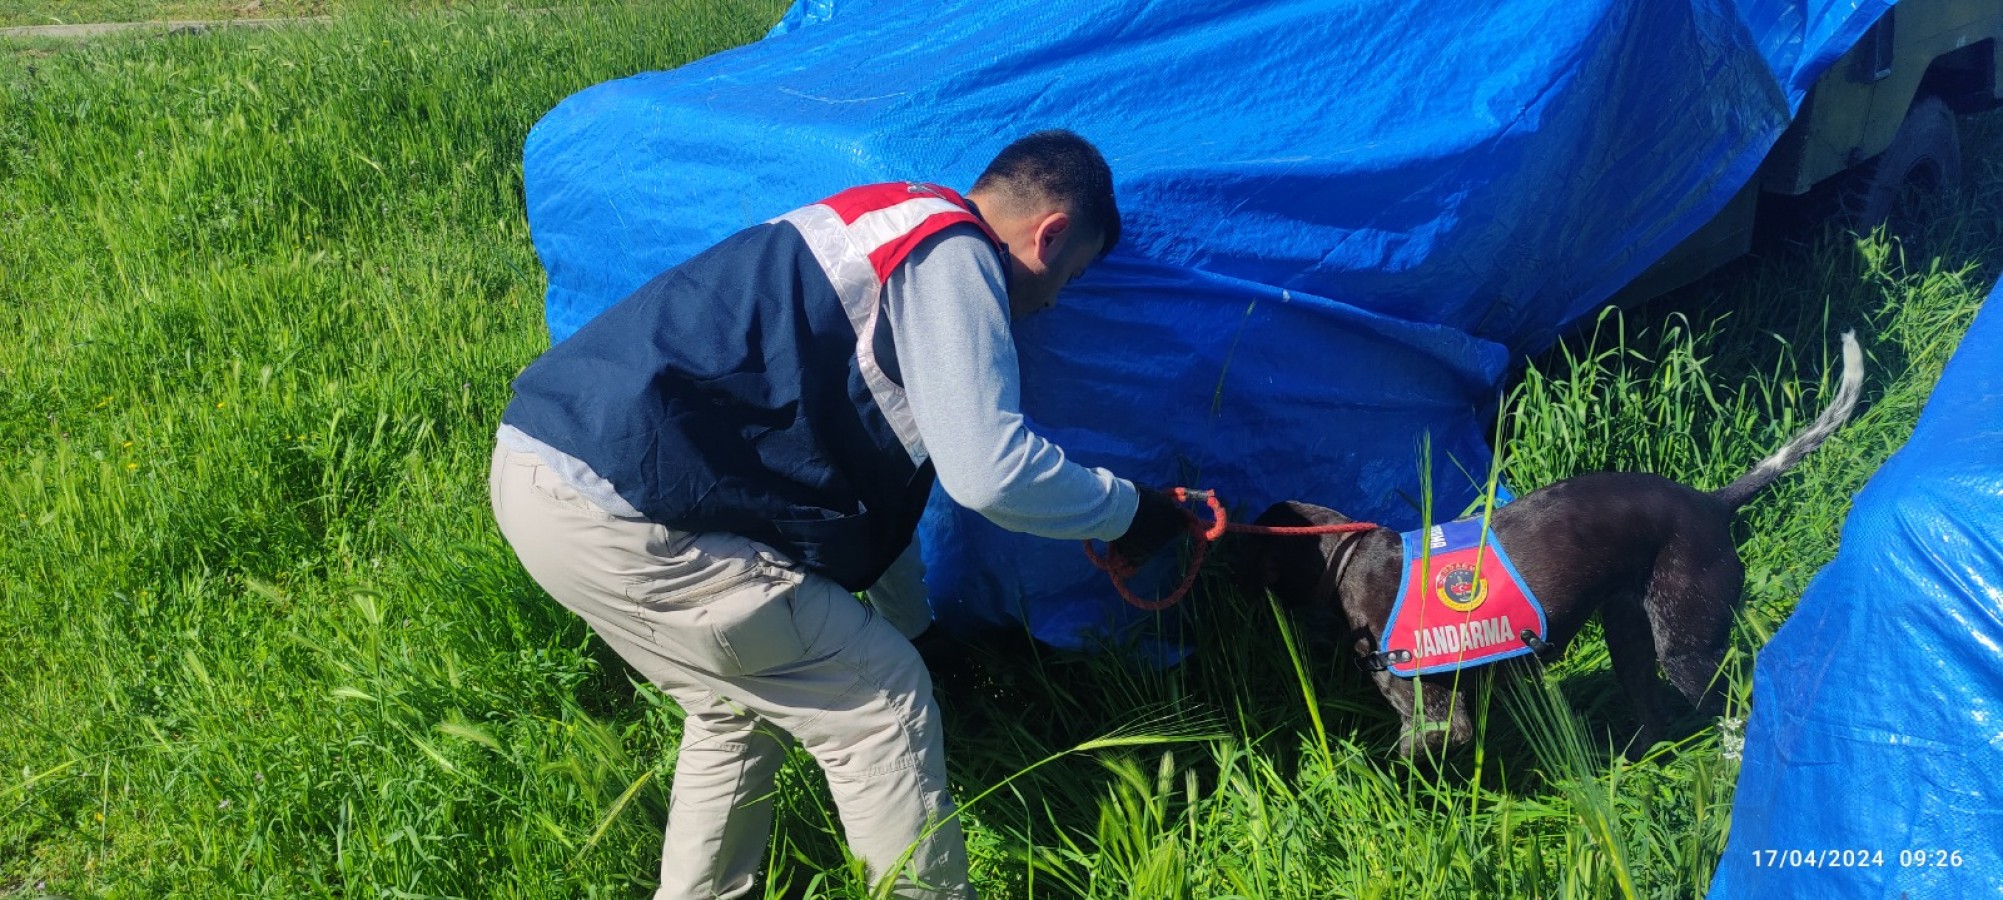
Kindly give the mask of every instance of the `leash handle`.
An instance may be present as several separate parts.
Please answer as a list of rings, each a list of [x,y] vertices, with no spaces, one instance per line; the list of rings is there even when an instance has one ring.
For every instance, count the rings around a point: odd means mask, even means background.
[[[1210,527],[1201,531],[1200,535],[1204,541],[1213,542],[1221,538],[1230,526],[1226,511],[1221,500],[1214,491],[1176,487],[1170,490],[1171,496],[1180,503],[1187,503],[1199,499],[1204,500],[1212,511],[1213,521]],[[1197,521],[1192,515],[1193,524]]]
[[[1085,553],[1095,567],[1107,573],[1116,591],[1126,603],[1136,608],[1151,612],[1165,610],[1179,603],[1193,586],[1209,547],[1210,541],[1197,540],[1192,548],[1190,565],[1179,584],[1166,596],[1156,600],[1145,599],[1133,593],[1125,583],[1136,571],[1136,566],[1116,553],[1109,546],[1104,554],[1097,552],[1090,540],[1082,541]],[[1192,517],[1192,532],[1201,538],[1200,524],[1194,522]]]
[[[1180,602],[1193,586],[1209,547],[1227,532],[1284,536],[1301,536],[1364,531],[1378,527],[1375,523],[1357,522],[1318,526],[1265,526],[1231,523],[1221,499],[1211,490],[1176,487],[1166,492],[1179,503],[1188,503],[1199,499],[1205,501],[1212,513],[1212,523],[1206,527],[1195,513],[1185,510],[1194,541],[1189,567],[1179,584],[1166,596],[1157,600],[1146,600],[1134,594],[1125,583],[1138,568],[1108,547],[1104,553],[1099,552],[1089,539],[1082,542],[1085,554],[1097,569],[1107,572],[1117,593],[1130,605],[1146,611],[1158,611],[1170,608]]]

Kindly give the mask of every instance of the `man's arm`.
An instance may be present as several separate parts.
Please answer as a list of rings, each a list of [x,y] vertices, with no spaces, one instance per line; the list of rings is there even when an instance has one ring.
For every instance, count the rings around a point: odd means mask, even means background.
[[[921,440],[935,466],[939,483],[949,497],[1006,529],[1050,538],[1111,540],[1125,532],[1133,520],[1138,502],[1134,485],[1104,469],[1083,467],[1067,460],[1062,450],[1027,428],[1020,410],[1019,366],[1009,324],[1004,270],[990,244],[970,225],[946,229],[919,246],[886,282],[884,297],[904,386]]]

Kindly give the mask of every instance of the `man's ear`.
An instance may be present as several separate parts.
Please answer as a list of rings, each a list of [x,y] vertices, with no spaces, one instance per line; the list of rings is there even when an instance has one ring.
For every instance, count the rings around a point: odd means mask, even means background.
[[[1038,258],[1045,266],[1050,265],[1059,253],[1064,249],[1073,230],[1071,217],[1067,212],[1056,211],[1045,214],[1039,221],[1035,233],[1035,244]]]

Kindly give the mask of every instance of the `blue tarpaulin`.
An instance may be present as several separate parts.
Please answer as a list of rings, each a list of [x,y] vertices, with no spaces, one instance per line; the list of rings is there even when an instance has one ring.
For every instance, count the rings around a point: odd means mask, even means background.
[[[1066,292],[1058,309],[1021,322],[1017,334],[1030,424],[1079,460],[1149,484],[1211,487],[1246,512],[1280,499],[1306,499],[1397,528],[1417,526],[1418,440],[1430,433],[1441,508],[1456,512],[1488,467],[1482,426],[1514,361],[1596,306],[1718,211],[1749,178],[1815,79],[1889,4],[1890,0],[1482,0],[1263,2],[1136,0],[933,2],[802,0],[765,40],[675,69],[601,84],[566,99],[533,128],[524,153],[528,215],[549,279],[547,318],[555,341],[653,276],[734,231],[859,183],[917,178],[965,188],[1005,142],[1038,128],[1070,127],[1099,144],[1112,165],[1127,229],[1119,249]],[[1147,617],[1126,610],[1074,544],[1008,534],[936,496],[922,530],[934,607],[946,625],[1025,622],[1044,640],[1070,646]],[[1166,581],[1172,560],[1159,560],[1143,577]]]
[[[1811,583],[1797,609],[1759,655],[1729,843],[1711,888],[1711,898],[1810,897],[1832,899],[2003,897],[2003,529],[2003,318],[2000,286],[1961,341],[1907,445],[1881,468],[1858,495],[1842,532],[1840,553]]]

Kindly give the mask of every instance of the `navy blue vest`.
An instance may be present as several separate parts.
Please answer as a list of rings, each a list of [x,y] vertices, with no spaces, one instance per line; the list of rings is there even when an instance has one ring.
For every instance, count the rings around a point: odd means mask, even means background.
[[[955,224],[977,223],[958,196],[934,186],[909,185],[909,195],[952,198],[951,208],[907,229],[899,226],[890,251],[855,248],[841,230],[863,212],[896,203],[906,184],[844,192],[848,205],[818,205],[743,231],[653,279],[534,361],[513,383],[515,394],[502,421],[588,465],[646,518],[680,531],[734,533],[757,541],[854,592],[868,588],[909,545],[933,483],[931,464],[914,461],[915,432],[904,404],[886,320],[876,315],[882,280],[923,237]]]

